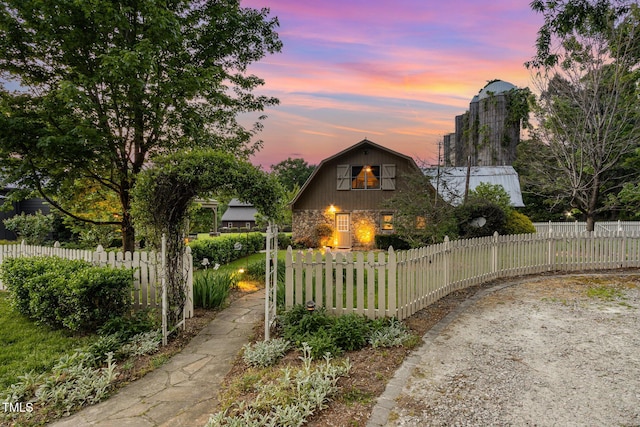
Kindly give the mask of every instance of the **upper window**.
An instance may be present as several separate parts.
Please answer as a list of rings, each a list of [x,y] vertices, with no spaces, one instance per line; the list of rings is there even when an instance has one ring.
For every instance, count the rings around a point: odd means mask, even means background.
[[[380,166],[365,165],[363,166],[337,165],[337,190],[368,189],[395,190],[396,186],[395,180],[396,174],[396,168],[394,164],[384,164]]]
[[[374,166],[366,165],[364,166],[351,166],[351,184],[352,189],[380,189],[380,166]]]

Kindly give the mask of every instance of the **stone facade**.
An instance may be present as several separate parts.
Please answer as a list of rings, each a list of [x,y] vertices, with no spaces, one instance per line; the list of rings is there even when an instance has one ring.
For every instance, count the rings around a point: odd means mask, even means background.
[[[358,210],[349,212],[350,216],[350,230],[352,246],[355,249],[371,249],[375,247],[375,236],[382,233],[389,233],[389,231],[381,231],[381,218],[382,212],[374,210]],[[316,232],[318,225],[322,224],[326,224],[335,230],[335,225],[334,214],[318,210],[301,210],[293,212],[293,218],[292,240],[308,246],[321,246],[317,239]]]

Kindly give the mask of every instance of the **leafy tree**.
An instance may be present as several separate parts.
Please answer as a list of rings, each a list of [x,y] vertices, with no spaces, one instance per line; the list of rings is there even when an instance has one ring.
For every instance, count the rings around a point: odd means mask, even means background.
[[[264,217],[273,218],[277,213],[280,200],[283,196],[280,185],[274,178],[247,162],[239,159],[231,154],[208,149],[196,149],[153,157],[153,166],[141,172],[134,190],[134,208],[136,225],[146,230],[151,243],[158,247],[162,233],[166,235],[166,267],[170,325],[175,325],[183,309],[186,299],[184,270],[182,262],[184,249],[184,235],[190,208],[197,196],[208,196],[213,192],[224,197],[235,196],[241,200],[252,203]]]
[[[469,191],[469,199],[485,200],[493,203],[498,206],[507,214],[512,210],[510,195],[506,191],[503,186],[498,184],[481,183],[473,189]]]
[[[533,1],[532,8],[544,16],[545,22],[538,35],[536,56],[527,65],[536,72],[536,81],[540,94],[535,114],[539,124],[535,137],[548,147],[548,156],[538,163],[536,171],[551,191],[569,202],[570,206],[579,210],[586,218],[588,231],[593,231],[596,217],[609,208],[605,202],[609,194],[616,194],[623,182],[638,181],[638,170],[620,168],[637,147],[640,135],[640,110],[638,106],[638,64],[640,57],[639,8],[635,2],[610,0],[588,1],[567,1]]]
[[[393,223],[395,231],[398,236],[412,247],[417,247],[442,242],[445,236],[452,238],[457,238],[457,228],[452,206],[444,201],[435,193],[431,178],[421,174],[411,174],[404,177],[407,187],[398,189],[395,195],[384,202],[383,207],[395,211]]]
[[[287,158],[287,159],[271,166],[271,169],[283,186],[289,191],[302,187],[306,181],[314,171],[316,165],[310,165],[304,160],[300,158]]]
[[[565,213],[572,210],[570,205],[553,182],[541,178],[540,170],[545,161],[551,157],[548,146],[535,139],[523,140],[518,144],[516,160],[513,165],[519,175],[523,199],[525,206],[519,210],[534,221],[562,221],[566,219]]]
[[[239,113],[261,111],[264,107],[277,103],[277,99],[253,94],[264,81],[246,71],[250,64],[282,49],[276,31],[278,20],[269,16],[269,11],[240,7],[240,0],[177,0],[168,2],[116,0],[77,1],[73,0],[3,0],[0,4],[0,72],[3,78],[17,81],[24,90],[19,92],[0,91],[0,165],[7,181],[16,183],[25,190],[35,190],[53,206],[73,218],[95,224],[109,224],[121,227],[124,250],[133,250],[135,241],[131,193],[138,175],[153,154],[202,147],[224,150],[245,159],[261,147],[261,143],[250,141],[261,126],[259,121],[251,128],[245,128],[235,119]],[[101,188],[93,196],[103,195],[106,201],[115,195],[118,216],[107,219],[93,217],[72,201],[79,185],[90,182]]]

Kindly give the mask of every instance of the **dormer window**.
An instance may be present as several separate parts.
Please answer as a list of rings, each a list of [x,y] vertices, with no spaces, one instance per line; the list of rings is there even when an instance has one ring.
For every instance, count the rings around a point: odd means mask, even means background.
[[[337,165],[337,190],[351,190],[372,189],[395,190],[395,178],[396,172],[394,164],[385,164],[381,165]]]
[[[380,189],[380,166],[363,165],[365,166],[351,166],[351,189]]]

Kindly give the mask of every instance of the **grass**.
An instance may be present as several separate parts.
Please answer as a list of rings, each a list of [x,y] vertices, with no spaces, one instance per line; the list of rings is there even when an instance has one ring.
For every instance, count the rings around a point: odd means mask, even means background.
[[[604,301],[612,301],[614,300],[625,299],[624,293],[618,289],[612,287],[604,286],[600,286],[596,287],[592,287],[587,290],[587,296],[591,298],[598,298]]]
[[[0,349],[0,390],[18,381],[18,377],[32,371],[39,373],[48,371],[58,360],[61,356],[72,353],[76,349],[88,345],[96,339],[97,335],[90,335],[78,337],[60,330],[53,330],[44,325],[39,325],[15,311],[10,305],[8,292],[0,291]]]

